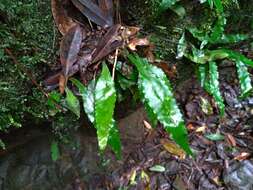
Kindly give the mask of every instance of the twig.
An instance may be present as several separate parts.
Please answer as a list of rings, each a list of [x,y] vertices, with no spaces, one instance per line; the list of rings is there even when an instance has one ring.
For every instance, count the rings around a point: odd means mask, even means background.
[[[118,53],[119,49],[117,47],[115,54],[115,58],[113,67],[112,76],[113,81],[115,77],[116,63],[117,65]]]

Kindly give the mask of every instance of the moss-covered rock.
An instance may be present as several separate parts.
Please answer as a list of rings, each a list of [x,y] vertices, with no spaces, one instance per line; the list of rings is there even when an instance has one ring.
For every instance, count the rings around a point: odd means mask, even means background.
[[[0,131],[7,130],[10,126],[19,127],[24,123],[25,119],[34,120],[34,122],[47,117],[46,99],[38,89],[34,86],[30,80],[13,62],[5,52],[4,49],[7,48],[14,54],[18,62],[30,71],[39,83],[42,79],[43,75],[48,67],[48,65],[53,63],[55,59],[54,51],[55,47],[55,31],[50,10],[50,0],[41,1],[27,0],[22,1],[10,0],[2,0],[0,3],[0,81]]]

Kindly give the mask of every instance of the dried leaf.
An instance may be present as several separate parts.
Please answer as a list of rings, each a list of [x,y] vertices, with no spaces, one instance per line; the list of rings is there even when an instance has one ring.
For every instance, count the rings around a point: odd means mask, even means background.
[[[186,156],[185,151],[178,146],[178,145],[173,142],[168,140],[169,139],[161,139],[160,142],[167,151],[172,154],[177,156],[181,159],[184,159]]]
[[[152,127],[147,121],[143,120],[144,125],[148,130],[152,130]]]
[[[138,46],[146,46],[150,45],[150,43],[148,39],[146,38],[140,38],[142,39],[138,38],[135,38],[133,39],[129,42],[128,47],[130,50],[134,51],[138,50],[135,48]]]
[[[68,31],[71,28],[75,25],[74,21],[69,17],[65,8],[64,9],[64,5],[69,3],[69,0],[51,0],[51,4],[52,14],[53,14],[54,20],[58,28],[62,35],[65,35]]]
[[[234,147],[236,146],[236,141],[234,137],[230,134],[226,134],[226,139],[229,144]]]
[[[90,0],[71,0],[75,6],[79,9],[81,13],[87,17],[88,19],[92,21],[98,25],[99,25],[103,27],[109,27],[113,25],[113,23],[111,19],[107,16],[104,13],[99,7],[99,6]]]
[[[123,44],[123,42],[122,38],[120,38],[118,34],[119,34],[119,30],[121,27],[121,25],[117,25],[119,24],[112,26],[101,40],[98,45],[96,50],[95,51],[92,57],[93,63],[94,63],[100,60],[104,57],[108,55],[109,54],[114,51]]]
[[[59,76],[59,89],[61,94],[63,94],[65,90],[66,82],[66,77],[61,74]]]
[[[198,127],[196,130],[197,133],[201,133],[205,132],[205,131],[207,127],[205,126],[200,126],[202,127]]]
[[[80,50],[81,46],[82,38],[83,38],[82,31],[81,27],[78,25],[76,25],[70,29],[69,30],[65,36],[64,36],[60,46],[60,58],[63,70],[63,73],[66,78],[67,78],[73,65],[77,60],[78,54]]]
[[[98,0],[98,2],[99,6],[106,16],[107,16],[110,23],[113,23],[114,10],[113,9],[113,1],[111,0]]]
[[[244,152],[243,152],[238,155],[239,156],[234,157],[234,160],[242,161],[246,159],[250,156],[250,153]]]

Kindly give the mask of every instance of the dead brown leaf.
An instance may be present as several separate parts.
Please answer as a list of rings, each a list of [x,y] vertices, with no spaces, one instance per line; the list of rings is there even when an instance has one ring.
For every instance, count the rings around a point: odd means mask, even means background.
[[[69,75],[69,72],[74,63],[77,61],[78,54],[80,50],[83,36],[81,27],[77,24],[76,25],[69,29],[69,31],[64,36],[60,46],[60,60],[62,65],[63,71],[63,73],[65,77]]]
[[[234,156],[234,160],[242,161],[246,159],[250,156],[250,153],[244,152],[241,153],[235,157]]]
[[[225,135],[226,139],[226,140],[231,146],[235,147],[236,145],[236,141],[234,137],[230,134],[229,133]]]
[[[160,142],[163,146],[165,149],[166,150],[170,153],[177,156],[181,159],[185,159],[186,155],[185,151],[178,146],[178,145],[173,142],[168,140],[169,139],[161,139]]]
[[[75,22],[69,17],[65,8],[64,9],[64,5],[65,5],[69,4],[69,0],[51,0],[51,8],[55,23],[57,25],[58,29],[61,33],[63,35],[65,35],[71,27],[72,28],[75,24]]]

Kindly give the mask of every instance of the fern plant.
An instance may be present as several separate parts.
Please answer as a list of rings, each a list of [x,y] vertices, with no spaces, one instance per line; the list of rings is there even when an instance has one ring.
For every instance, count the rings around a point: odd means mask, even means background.
[[[226,48],[225,44],[231,44],[240,42],[249,38],[249,35],[243,34],[225,34],[226,17],[225,17],[223,5],[221,0],[208,0],[208,2],[211,7],[214,6],[217,13],[217,20],[213,27],[210,31],[204,32],[194,27],[190,27],[187,29],[192,35],[195,38],[201,43],[198,49],[191,43],[186,41],[185,33],[183,33],[179,41],[177,49],[177,58],[185,57],[197,64],[198,72],[198,77],[201,85],[209,94],[213,96],[219,108],[221,115],[224,115],[225,107],[223,98],[219,89],[219,76],[218,72],[217,61],[225,59],[229,59],[235,62],[236,67],[239,81],[241,89],[241,97],[246,97],[252,92],[252,88],[250,76],[247,66],[253,67],[253,61],[249,59],[243,55],[239,53]],[[213,45],[219,46],[219,48],[213,50]]]

